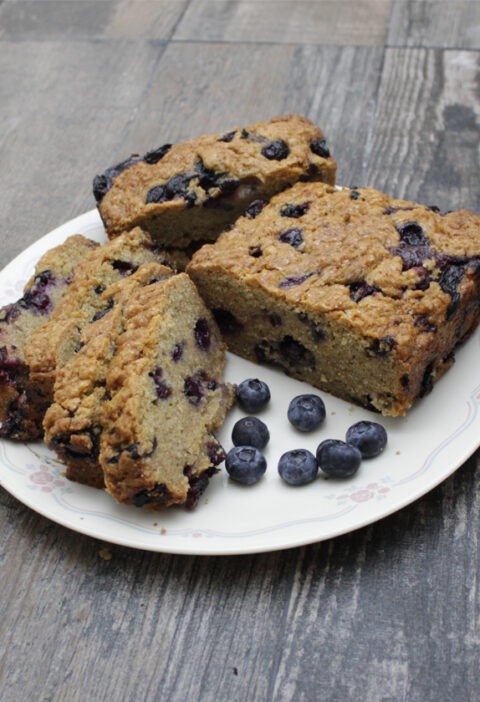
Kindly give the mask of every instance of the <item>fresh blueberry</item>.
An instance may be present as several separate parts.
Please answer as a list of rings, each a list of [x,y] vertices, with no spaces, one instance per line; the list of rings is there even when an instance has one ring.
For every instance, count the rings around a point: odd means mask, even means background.
[[[271,397],[270,391],[268,385],[264,382],[258,379],[246,379],[237,386],[236,393],[236,397],[240,405],[246,412],[255,413],[264,408],[269,401]]]
[[[355,447],[340,440],[328,439],[320,443],[317,449],[316,456],[318,465],[321,470],[328,475],[337,478],[347,478],[353,476],[357,471],[361,463],[362,455],[360,451]]]
[[[387,443],[387,433],[383,426],[375,422],[364,420],[356,423],[349,428],[346,434],[346,439],[347,443],[355,447],[360,451],[363,458],[371,458],[380,454],[384,449]]]
[[[248,446],[239,446],[233,448],[228,452],[225,463],[226,469],[231,479],[242,484],[251,485],[259,481],[266,471],[267,466],[265,457],[257,448]]]
[[[317,428],[325,419],[326,414],[324,402],[319,396],[311,394],[307,394],[297,396],[290,401],[287,415],[291,424],[300,431],[304,432],[308,432]]]
[[[315,456],[309,451],[305,449],[297,449],[286,452],[282,455],[278,464],[278,471],[282,479],[290,485],[303,485],[311,482],[316,478],[318,471],[318,466]]]
[[[232,431],[232,441],[235,446],[252,446],[262,450],[269,441],[270,435],[267,426],[259,418],[249,416],[241,419],[236,422]]]

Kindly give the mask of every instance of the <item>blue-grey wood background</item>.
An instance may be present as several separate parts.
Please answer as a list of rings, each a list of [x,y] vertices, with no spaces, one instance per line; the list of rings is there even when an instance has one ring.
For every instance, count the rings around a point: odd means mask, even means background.
[[[480,125],[480,1],[469,0],[0,0],[0,265],[5,265],[30,243],[65,221],[95,206],[89,190],[94,174],[131,153],[206,132],[221,131],[286,112],[302,112],[322,126],[339,165],[338,180],[345,185],[370,185],[448,209],[464,206],[480,212],[479,163]],[[160,555],[113,546],[73,533],[35,514],[0,488],[0,696],[3,702],[43,701],[302,702],[475,702],[480,699],[480,571],[479,567],[480,483],[478,453],[441,486],[403,511],[357,532],[316,545],[271,554],[213,558]]]

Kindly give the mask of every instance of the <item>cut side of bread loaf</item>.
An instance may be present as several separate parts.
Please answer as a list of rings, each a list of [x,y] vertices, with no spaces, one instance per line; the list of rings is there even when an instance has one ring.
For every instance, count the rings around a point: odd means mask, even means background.
[[[73,235],[62,244],[53,248],[43,255],[36,265],[34,274],[25,286],[23,295],[19,300],[0,309],[0,437],[21,440],[33,440],[42,436],[42,418],[50,399],[43,394],[42,388],[32,381],[27,357],[32,345],[32,338],[36,330],[52,316],[69,287],[75,270],[83,258],[90,254],[97,247],[96,243],[80,235]]]
[[[347,400],[388,415],[404,415],[416,399],[426,394],[453,362],[455,348],[478,324],[480,313],[480,217],[464,210],[443,215],[435,208],[393,198],[369,188],[336,190],[322,183],[300,183],[274,197],[259,214],[240,218],[233,229],[196,253],[187,269],[208,306],[213,310],[230,350],[255,362],[277,364],[290,375]]]

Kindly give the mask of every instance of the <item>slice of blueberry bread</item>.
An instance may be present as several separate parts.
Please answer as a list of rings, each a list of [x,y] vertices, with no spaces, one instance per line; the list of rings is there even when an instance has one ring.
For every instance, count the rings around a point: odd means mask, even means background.
[[[57,306],[48,322],[35,330],[25,355],[30,369],[30,379],[51,404],[53,397],[53,389],[57,370],[63,366],[80,346],[82,331],[91,321],[99,318],[108,312],[112,301],[106,301],[103,295],[105,289],[113,283],[129,276],[143,263],[152,262],[165,263],[164,253],[153,244],[149,235],[138,228],[99,247],[82,260],[76,268],[74,277],[68,291]]]
[[[123,308],[122,332],[116,340],[115,351],[107,372],[106,387],[107,398],[103,405],[101,420],[103,430],[100,436],[100,459],[107,489],[117,501],[142,506],[157,508],[177,504],[194,507],[219,463],[224,459],[224,451],[213,434],[221,425],[233,399],[233,388],[222,381],[225,353],[225,347],[213,318],[205,306],[188,276],[183,273],[134,291]]]
[[[0,437],[24,440],[36,439],[42,435],[42,419],[45,408],[45,399],[42,394],[31,381],[26,355],[32,335],[37,328],[49,319],[68,287],[75,269],[79,262],[96,247],[96,243],[80,235],[75,235],[70,237],[62,244],[46,252],[36,265],[34,275],[26,284],[22,298],[0,309]]]
[[[224,233],[214,245],[207,245],[195,254],[187,270],[208,306],[213,310],[231,351],[257,362],[274,362],[289,374],[340,397],[387,415],[404,415],[416,398],[425,395],[453,361],[455,347],[477,326],[480,314],[480,217],[464,210],[443,214],[438,209],[396,199],[369,188],[337,191],[321,183],[300,183],[274,197],[260,213],[239,219],[234,229]]]
[[[336,163],[330,154],[323,134],[309,119],[296,115],[287,115],[221,134],[203,136],[174,145],[167,144],[142,156],[134,156],[96,176],[93,188],[98,207],[109,238],[138,225],[149,232],[163,246],[192,251],[202,243],[212,241],[254,202],[253,208],[257,209],[274,194],[300,180],[317,180],[335,184]]]
[[[57,369],[54,391],[54,401],[47,411],[44,419],[45,439],[48,446],[53,449],[67,466],[67,477],[77,482],[99,488],[104,487],[103,472],[99,464],[100,418],[106,395],[106,376],[109,365],[115,351],[116,339],[123,330],[123,307],[135,290],[142,286],[149,285],[173,275],[172,269],[157,263],[144,263],[128,277],[120,279],[106,288],[101,294],[106,313],[93,320],[82,329],[77,349],[63,367]]]

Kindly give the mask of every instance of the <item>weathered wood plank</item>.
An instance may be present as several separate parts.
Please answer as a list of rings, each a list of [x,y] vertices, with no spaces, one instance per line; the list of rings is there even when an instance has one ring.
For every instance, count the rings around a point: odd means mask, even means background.
[[[2,164],[0,175],[0,191],[2,195],[2,236],[9,244],[0,251],[0,265],[4,265],[30,243],[60,224],[94,206],[91,190],[92,176],[115,158],[115,150],[129,121],[137,108],[163,47],[144,44],[140,46],[127,42],[84,42],[78,41],[65,44],[57,42],[0,42],[0,73],[4,78],[0,86],[0,157]]]
[[[189,698],[215,702],[221,698],[241,702],[256,700],[310,702],[321,688],[323,699],[346,702],[361,699],[402,702],[446,702],[456,698],[474,701],[478,682],[477,658],[479,642],[477,627],[480,598],[478,579],[480,494],[475,459],[471,460],[460,472],[426,498],[382,522],[333,541],[277,554],[232,558],[198,558],[163,556],[107,546],[113,558],[105,562],[99,554],[103,544],[59,528],[15,503],[9,511],[12,526],[1,531],[2,553],[9,559],[0,611],[5,651],[0,677],[7,682],[5,702],[42,693],[44,700],[182,700]]]
[[[473,49],[480,49],[480,25],[478,0],[457,0],[450,2],[443,0],[394,0],[389,27],[387,43],[392,46],[427,47],[435,47]]]
[[[203,133],[226,131],[234,127],[270,118],[281,113],[298,112],[312,118],[325,132],[333,153],[338,161],[338,181],[347,184],[361,183],[370,124],[373,118],[377,84],[380,76],[383,50],[375,47],[255,46],[240,44],[173,44],[168,46],[163,55],[148,95],[142,103],[126,137],[122,157],[136,151],[141,152],[161,143],[179,140]]]
[[[100,0],[83,0],[79,1],[65,0],[17,0],[4,3],[0,8],[0,39],[47,41],[52,40],[67,40],[110,38],[126,38],[133,39],[148,38],[164,40],[168,39],[188,4],[188,0]]]
[[[478,89],[480,74],[480,52],[390,49],[386,53],[376,117],[371,128],[371,150],[367,172],[367,183],[391,190],[396,195],[416,198],[428,204],[436,204],[443,210],[465,207],[480,212],[480,192],[478,186],[480,131],[480,95]]]
[[[149,39],[169,39],[176,26],[189,4],[189,0],[120,0],[113,3],[115,8],[104,31],[104,36],[110,38]]]
[[[255,42],[345,45],[383,45],[386,36],[391,0],[300,0],[291,1],[263,0],[197,0],[191,3],[173,35],[173,39],[200,41]]]
[[[52,702],[228,700],[235,702],[359,702],[476,702],[480,683],[478,671],[480,598],[480,452],[451,478],[413,505],[373,526],[325,543],[279,553],[231,558],[177,557],[125,549],[72,533],[30,511],[0,488],[0,641],[0,686],[3,702],[36,699]],[[323,127],[339,164],[339,181],[349,185],[369,183],[393,192],[449,207],[466,206],[480,211],[478,186],[479,54],[475,52],[389,49],[384,57],[379,23],[364,48],[315,45],[366,42],[363,16],[355,15],[358,29],[339,20],[348,3],[296,3],[276,3],[271,24],[272,2],[192,3],[168,47],[149,41],[169,37],[188,2],[23,2],[0,3],[0,192],[2,196],[1,265],[50,228],[91,207],[90,184],[93,174],[132,151],[293,111],[304,113]],[[396,3],[388,40],[415,44],[425,31],[462,45],[461,26],[478,26],[479,10],[465,17],[450,36],[417,18],[409,3]],[[279,23],[285,30],[281,37],[273,36]],[[398,24],[409,13],[411,26]],[[449,3],[451,9],[472,3]]]
[[[2,637],[5,651],[0,676],[5,683],[5,701],[33,697],[41,692],[41,699],[95,700],[220,699],[231,690],[228,699],[251,699],[256,689],[259,699],[265,699],[269,676],[263,660],[257,656],[258,646],[272,657],[276,647],[277,630],[291,584],[291,572],[297,552],[238,558],[177,558],[108,546],[113,558],[105,562],[99,555],[101,543],[63,530],[20,506],[14,504],[9,517],[16,516],[16,529],[4,530],[0,538],[3,554],[8,554],[10,564],[4,579],[3,596],[0,604]],[[17,577],[27,570],[36,574],[34,578]]]
[[[312,690],[322,690],[321,700],[368,700],[372,702],[430,702],[457,699],[473,701],[478,693],[479,673],[474,661],[480,644],[477,627],[480,604],[478,577],[480,499],[478,493],[478,458],[471,460],[452,478],[426,498],[375,525],[345,538],[306,549],[304,559],[298,563],[286,624],[286,636],[282,640],[282,654],[272,700],[306,702],[312,699]]]

